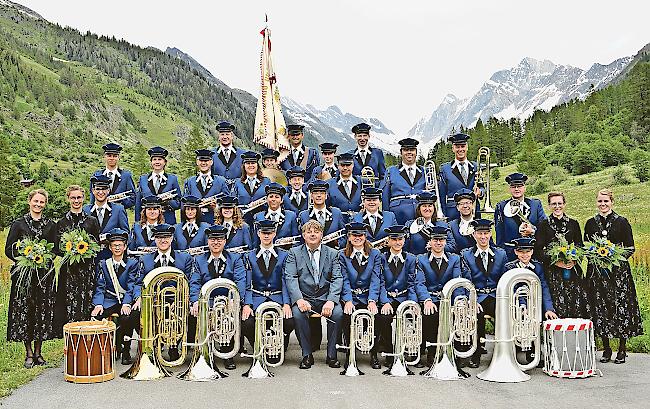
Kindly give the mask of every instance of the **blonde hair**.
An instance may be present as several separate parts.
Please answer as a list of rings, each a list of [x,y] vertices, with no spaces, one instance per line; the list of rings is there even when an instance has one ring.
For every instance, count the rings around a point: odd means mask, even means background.
[[[71,185],[66,188],[66,196],[69,197],[70,193],[74,192],[75,191],[81,191],[84,195],[85,197],[85,192],[83,188],[79,185]]]
[[[613,203],[614,201],[614,196],[612,190],[606,188],[604,189],[600,189],[597,194],[597,198],[600,195],[604,195],[609,197],[611,202]]]
[[[547,202],[550,204],[551,199],[554,197],[562,197],[564,203],[566,203],[566,198],[563,192],[555,191],[551,191],[553,192],[549,192],[547,196]]]
[[[311,219],[301,226],[301,231],[302,233],[306,233],[309,229],[315,229],[321,232],[325,231],[324,230],[324,227],[317,220]]]
[[[31,201],[35,195],[40,194],[44,196],[46,200],[45,199],[46,205],[49,201],[49,196],[48,192],[45,189],[41,188],[37,188],[39,189],[35,189],[29,192],[28,197],[28,201]]]

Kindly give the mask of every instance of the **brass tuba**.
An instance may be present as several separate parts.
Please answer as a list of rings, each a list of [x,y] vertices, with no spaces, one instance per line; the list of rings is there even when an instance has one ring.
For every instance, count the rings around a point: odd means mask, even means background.
[[[496,382],[520,382],[529,380],[530,376],[523,372],[536,367],[540,359],[540,345],[541,341],[540,328],[542,321],[542,291],[540,281],[536,274],[528,269],[520,268],[514,268],[503,274],[498,283],[496,292],[495,329],[495,338],[492,342],[496,343],[492,359],[488,368],[476,376],[481,379]],[[529,351],[534,345],[535,357],[532,363],[524,365],[518,364],[515,353],[515,346],[519,346],[524,351]]]
[[[374,318],[367,309],[358,309],[353,312],[351,316],[349,346],[341,345],[336,345],[337,348],[349,350],[348,359],[345,370],[341,371],[341,375],[354,376],[363,375],[364,373],[358,370],[356,362],[356,348],[362,353],[369,353],[374,345]]]
[[[490,181],[490,149],[487,147],[480,147],[478,151],[477,163],[476,186],[485,189],[485,195],[482,207],[480,198],[476,197],[479,202],[479,212],[486,213],[494,213],[495,211],[491,204]]]
[[[128,379],[143,380],[152,380],[172,375],[166,368],[181,365],[185,360],[187,349],[185,345],[187,334],[187,321],[189,309],[189,287],[187,279],[183,271],[173,267],[157,267],[144,277],[141,298],[141,311],[139,347],[139,354],[130,369],[120,376]],[[174,361],[167,361],[162,356],[163,347],[171,348],[179,346],[180,358]]]
[[[283,364],[284,358],[284,345],[283,312],[282,307],[278,303],[271,301],[266,301],[259,305],[255,313],[255,337],[253,355],[242,353],[241,357],[248,357],[253,359],[250,369],[241,376],[256,379],[267,378],[275,375],[269,371],[269,367],[277,367]]]
[[[193,358],[187,370],[178,376],[179,379],[195,381],[205,381],[222,378],[228,375],[221,372],[213,363],[212,357],[226,359],[234,357],[239,352],[241,327],[241,303],[240,296],[237,286],[233,281],[223,278],[216,278],[208,281],[202,286],[199,298],[197,325],[197,343],[187,343],[186,345],[195,347]],[[210,296],[217,289],[227,289],[227,295],[216,295],[210,306]],[[226,352],[220,352],[221,348],[230,346],[232,341],[232,348]]]
[[[453,380],[462,379],[456,366],[455,357],[466,358],[470,356],[477,350],[477,296],[475,286],[467,279],[459,277],[449,280],[444,286],[442,291],[439,312],[438,338],[436,343],[427,343],[427,346],[438,346],[433,364],[423,376],[442,380]],[[471,346],[467,351],[456,351],[454,344],[456,340],[459,344]],[[467,292],[454,296],[454,292],[462,288]]]
[[[405,376],[412,373],[407,367],[407,365],[414,365],[418,363],[420,359],[420,346],[422,342],[422,318],[421,309],[418,303],[414,301],[408,300],[401,303],[396,310],[395,314],[396,318],[394,342],[394,353],[382,353],[382,356],[390,356],[394,357],[393,363],[390,369],[383,373],[393,376]],[[417,356],[413,361],[407,361],[405,355]]]
[[[437,180],[437,174],[435,164],[433,160],[427,160],[424,164],[425,188],[424,190],[426,191],[435,193],[436,197],[436,220],[446,220],[446,217],[443,212],[442,209],[440,197]]]

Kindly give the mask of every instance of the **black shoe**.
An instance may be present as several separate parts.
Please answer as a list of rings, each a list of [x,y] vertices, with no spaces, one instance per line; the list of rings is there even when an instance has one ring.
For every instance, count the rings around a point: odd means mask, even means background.
[[[462,369],[458,367],[457,368],[458,374],[463,378],[468,378],[472,375]]]
[[[416,369],[417,368],[426,368],[428,367],[426,363],[424,360],[420,359],[417,364],[414,365]]]
[[[483,345],[479,347],[479,351],[481,355],[489,353],[488,352],[485,346],[484,347]]]
[[[34,366],[43,366],[47,365],[47,360],[46,362],[40,353],[39,355],[34,357]]]
[[[132,364],[133,361],[132,360],[129,349],[124,348],[121,357],[121,364],[124,365],[128,365]]]
[[[341,363],[339,362],[337,358],[331,358],[327,357],[326,360],[326,364],[331,368],[339,368],[341,367]]]
[[[389,369],[393,367],[392,366],[394,362],[394,357],[392,356],[387,356],[384,362],[384,366],[388,367]]]
[[[627,354],[626,353],[625,351],[619,351],[616,356],[615,360],[614,361],[615,364],[621,364],[625,363]]]
[[[179,359],[181,357],[177,348],[170,348],[168,352],[169,357],[170,361],[175,361]]]
[[[376,353],[371,353],[371,360],[370,358],[371,368],[374,369],[381,369],[381,365],[379,361]]]
[[[313,360],[313,356],[311,354],[307,356],[304,356],[302,360],[299,365],[299,368],[302,369],[310,369],[312,365]]]
[[[427,350],[426,363],[428,367],[431,367],[434,361],[435,355],[435,347],[428,347]]]
[[[236,366],[233,358],[223,359],[224,367],[224,368],[228,370],[232,370],[236,369]]]
[[[612,352],[611,348],[607,348],[603,350],[602,356],[600,360],[601,363],[606,363],[611,361]]]
[[[470,368],[478,368],[480,365],[480,355],[475,355],[471,357],[468,366]]]

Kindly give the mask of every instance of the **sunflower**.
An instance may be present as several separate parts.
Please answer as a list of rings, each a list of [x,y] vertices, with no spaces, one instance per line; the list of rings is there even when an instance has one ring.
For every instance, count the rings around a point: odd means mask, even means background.
[[[65,247],[66,252],[70,252],[72,249],[73,244],[70,240],[66,242]]]
[[[560,250],[562,253],[566,253],[567,252],[567,248],[568,247],[564,246],[560,248]]]
[[[44,260],[43,256],[39,255],[36,255],[34,258],[34,262],[37,264],[41,264]]]
[[[24,251],[24,255],[27,256],[29,256],[31,253],[33,249],[33,247],[31,246],[27,246]]]
[[[79,254],[85,254],[85,253],[89,248],[89,244],[84,241],[80,241],[77,246],[77,250]]]
[[[599,247],[597,251],[598,255],[602,257],[606,256],[610,253],[609,252],[608,248],[604,247]]]

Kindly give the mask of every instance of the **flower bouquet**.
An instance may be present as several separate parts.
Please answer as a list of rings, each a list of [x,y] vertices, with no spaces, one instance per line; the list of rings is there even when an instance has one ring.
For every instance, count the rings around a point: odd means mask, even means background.
[[[551,260],[551,265],[555,265],[558,261],[566,264],[573,262],[576,264],[580,263],[584,256],[584,250],[573,243],[568,243],[565,237],[561,237],[556,241],[552,242],[547,250],[547,254]],[[571,271],[575,269],[575,266],[571,269],[562,268],[563,279],[567,280],[570,279]]]
[[[79,229],[75,229],[64,233],[62,236],[60,246],[63,250],[62,264],[68,263],[72,264],[94,258],[100,250],[100,246],[85,230]]]
[[[593,265],[596,270],[604,276],[608,276],[614,267],[619,267],[622,262],[626,261],[631,249],[629,248],[614,244],[606,238],[597,236],[593,236],[591,241],[584,242],[585,259],[587,263]]]
[[[17,282],[18,288],[18,292],[22,294],[29,291],[32,279],[32,274],[35,274],[38,269],[48,269],[48,273],[41,277],[37,276],[40,285],[43,280],[50,274],[53,269],[52,261],[55,256],[53,252],[54,244],[48,242],[44,239],[25,239],[14,243],[17,251],[16,264],[17,268],[15,274],[19,275]]]

